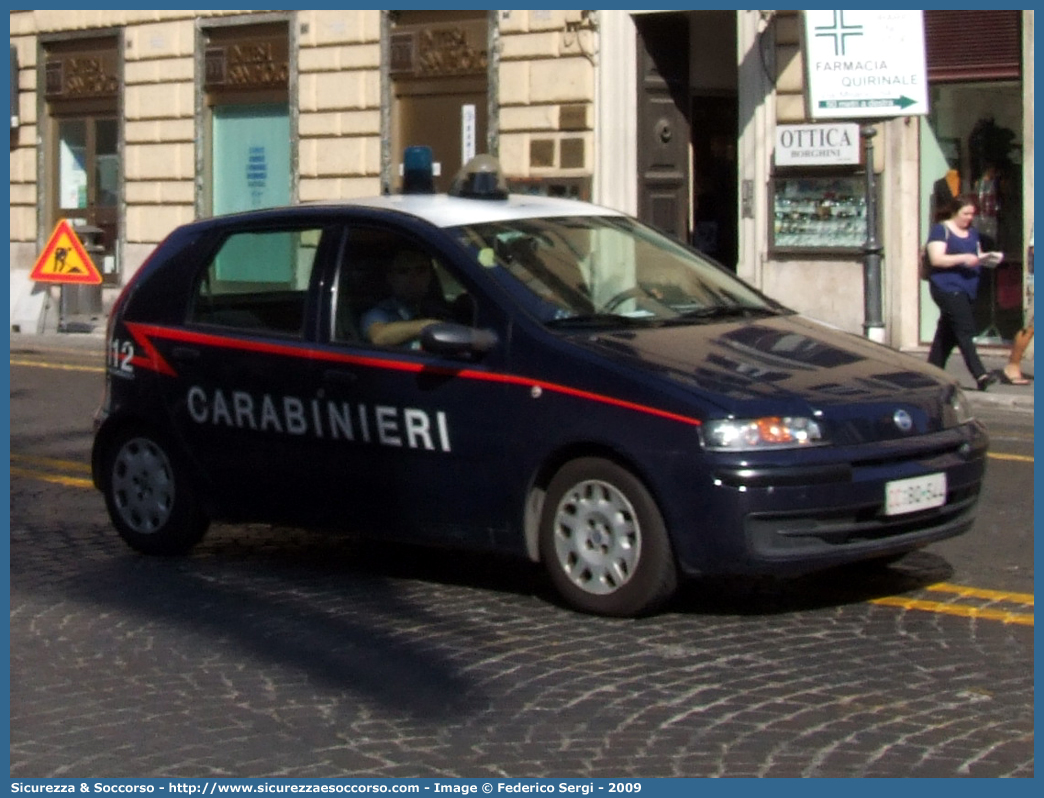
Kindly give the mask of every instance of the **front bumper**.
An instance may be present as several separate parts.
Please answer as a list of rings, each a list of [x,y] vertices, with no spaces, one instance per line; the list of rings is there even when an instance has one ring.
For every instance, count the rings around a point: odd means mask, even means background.
[[[973,422],[961,428],[885,446],[870,445],[831,451],[827,446],[799,464],[745,463],[715,463],[712,467],[713,540],[692,550],[693,558],[680,557],[683,571],[691,573],[729,573],[795,575],[856,561],[901,554],[967,531],[973,523],[985,469],[988,438],[982,425]],[[946,473],[947,497],[943,506],[897,515],[885,515],[884,503],[886,482],[940,472]]]

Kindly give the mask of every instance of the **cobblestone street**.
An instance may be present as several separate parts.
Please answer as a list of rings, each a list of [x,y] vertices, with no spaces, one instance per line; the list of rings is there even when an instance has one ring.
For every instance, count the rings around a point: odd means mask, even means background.
[[[66,347],[52,354],[23,348],[12,359],[11,572],[11,777],[569,777],[848,776],[1029,777],[1034,775],[1032,506],[1020,500],[1032,478],[1032,415],[997,416],[990,430],[999,458],[991,462],[981,519],[968,535],[911,555],[889,569],[845,571],[786,582],[718,582],[689,584],[665,613],[635,622],[583,616],[559,606],[536,566],[497,558],[362,542],[265,527],[215,526],[190,558],[150,558],[136,555],[118,538],[88,477],[89,416],[98,398],[98,352]]]
[[[1033,776],[1032,627],[872,605],[864,599],[931,581],[940,562],[930,554],[916,554],[875,582],[825,577],[785,585],[692,587],[662,616],[635,622],[589,618],[554,605],[532,567],[476,557],[376,546],[264,529],[216,528],[196,556],[179,561],[134,556],[110,530],[97,493],[15,480],[12,525],[12,776],[471,776]]]

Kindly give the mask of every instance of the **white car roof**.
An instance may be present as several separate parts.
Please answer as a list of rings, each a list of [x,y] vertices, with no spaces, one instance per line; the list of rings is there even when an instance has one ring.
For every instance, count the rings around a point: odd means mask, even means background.
[[[347,204],[399,211],[417,216],[439,227],[451,227],[466,224],[474,224],[531,218],[573,216],[625,216],[621,212],[575,200],[523,194],[512,194],[506,199],[481,199],[454,197],[444,194],[395,194],[349,200]]]

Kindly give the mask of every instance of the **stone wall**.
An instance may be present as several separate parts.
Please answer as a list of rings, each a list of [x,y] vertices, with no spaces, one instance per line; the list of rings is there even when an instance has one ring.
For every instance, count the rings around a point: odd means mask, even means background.
[[[500,107],[500,159],[506,174],[527,177],[554,175],[590,175],[594,165],[593,134],[597,17],[580,11],[549,10],[545,11],[499,11],[500,43],[499,97]]]
[[[380,13],[372,11],[311,11],[298,11],[298,72],[299,200],[304,201],[339,199],[376,194],[380,191],[381,147]]]

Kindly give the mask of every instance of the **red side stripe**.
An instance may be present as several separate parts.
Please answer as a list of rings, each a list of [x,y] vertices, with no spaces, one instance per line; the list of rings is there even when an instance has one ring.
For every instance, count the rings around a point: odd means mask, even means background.
[[[171,341],[287,357],[306,358],[311,360],[414,373],[422,372],[451,375],[465,379],[534,388],[634,411],[694,426],[702,424],[699,419],[608,396],[518,375],[464,369],[434,368],[418,363],[379,357],[334,352],[295,345],[256,341],[174,328],[125,321],[126,326],[146,354],[134,356],[132,363],[137,367],[176,377],[177,373],[156,349],[151,339],[156,338]]]

